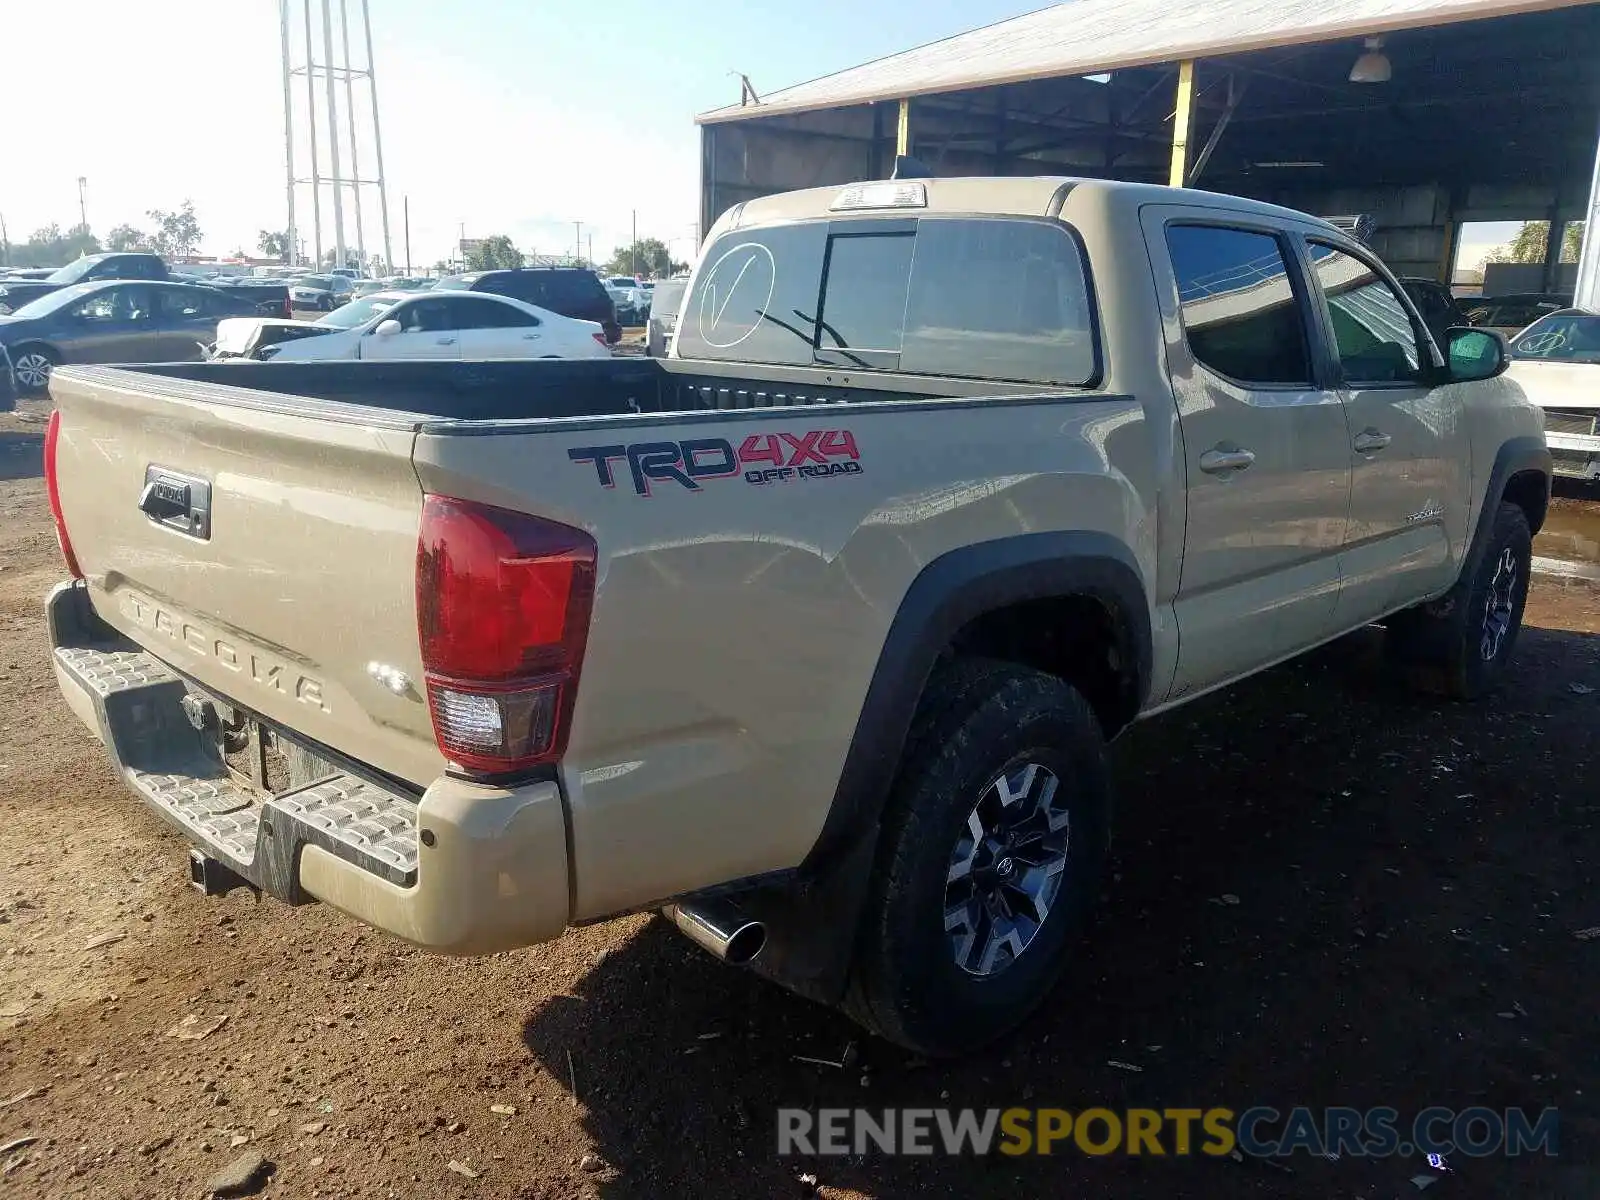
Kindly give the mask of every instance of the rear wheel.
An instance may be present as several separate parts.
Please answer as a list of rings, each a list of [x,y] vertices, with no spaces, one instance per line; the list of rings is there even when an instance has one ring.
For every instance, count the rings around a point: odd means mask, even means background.
[[[1462,579],[1442,599],[1391,617],[1386,634],[1386,651],[1420,690],[1457,699],[1474,699],[1497,687],[1512,655],[1519,634],[1529,586],[1533,538],[1524,511],[1515,504],[1500,503],[1482,558],[1471,576]]]
[[[48,347],[37,345],[25,345],[14,352],[12,358],[13,373],[23,394],[35,394],[47,388],[51,372],[60,362],[60,355]]]
[[[1098,885],[1106,846],[1111,788],[1102,732],[1088,705],[1074,688],[1053,676],[989,660],[969,660],[944,669],[931,681],[910,737],[886,815],[864,926],[860,932],[846,1006],[854,1017],[880,1036],[926,1054],[951,1055],[975,1049],[1015,1027],[1044,999],[1060,974]]]

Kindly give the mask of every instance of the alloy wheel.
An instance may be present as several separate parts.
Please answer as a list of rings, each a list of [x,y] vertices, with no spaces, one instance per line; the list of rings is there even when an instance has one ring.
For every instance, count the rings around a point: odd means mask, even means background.
[[[1484,612],[1480,654],[1483,661],[1490,662],[1498,655],[1511,628],[1519,573],[1517,558],[1513,548],[1507,545],[1502,551],[1496,563],[1495,571],[1489,585]]]
[[[984,977],[996,975],[1016,962],[1039,933],[1059,895],[1067,866],[1070,819],[1059,777],[1043,764],[1030,761],[1010,767],[984,787],[950,856],[944,898],[943,924],[956,965],[968,974]]]
[[[32,390],[41,390],[47,385],[53,365],[48,357],[39,352],[24,352],[13,362],[13,371],[19,382],[26,388]]]

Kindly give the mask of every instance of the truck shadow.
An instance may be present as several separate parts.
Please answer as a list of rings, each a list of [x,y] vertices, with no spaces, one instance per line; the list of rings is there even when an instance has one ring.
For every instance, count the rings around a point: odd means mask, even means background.
[[[1372,630],[1132,730],[1114,749],[1121,795],[1114,873],[1098,925],[1041,1011],[999,1047],[956,1063],[930,1063],[865,1035],[846,1019],[713,961],[657,919],[604,958],[569,996],[547,1002],[525,1022],[524,1043],[555,1077],[575,1080],[582,1124],[607,1166],[587,1178],[607,1197],[825,1194],[1007,1196],[1023,1191],[1088,1197],[1156,1192],[1189,1196],[1407,1194],[1421,1160],[1296,1157],[1288,1167],[1222,1158],[1089,1157],[1072,1148],[1049,1159],[777,1155],[777,1108],[1040,1107],[1393,1106],[1408,1118],[1427,1105],[1561,1107],[1561,1159],[1454,1159],[1451,1194],[1593,1195],[1600,1185],[1600,1116],[1592,1086],[1600,1065],[1592,1024],[1600,956],[1572,932],[1594,924],[1596,753],[1600,748],[1600,634],[1527,628],[1508,687],[1482,705],[1443,705],[1412,697],[1382,671]],[[848,1067],[799,1062],[797,1054],[839,1063],[855,1043]]]
[[[23,432],[0,431],[0,482],[41,477],[43,472],[43,435]]]

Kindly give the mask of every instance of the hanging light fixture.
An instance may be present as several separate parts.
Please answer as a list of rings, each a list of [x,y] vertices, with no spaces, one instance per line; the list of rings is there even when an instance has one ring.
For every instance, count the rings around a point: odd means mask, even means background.
[[[1383,38],[1379,36],[1365,38],[1364,51],[1354,62],[1348,76],[1349,82],[1364,84],[1386,83],[1391,80],[1392,68],[1390,60],[1383,50]]]

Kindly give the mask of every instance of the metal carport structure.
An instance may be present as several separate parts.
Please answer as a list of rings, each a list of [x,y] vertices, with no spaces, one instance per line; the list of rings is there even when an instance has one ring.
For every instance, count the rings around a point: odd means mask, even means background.
[[[777,191],[885,177],[897,153],[911,153],[940,174],[1068,174],[1178,183],[1264,199],[1323,214],[1371,214],[1374,245],[1399,273],[1447,279],[1462,222],[1543,219],[1552,223],[1545,282],[1553,285],[1562,227],[1594,216],[1600,109],[1600,5],[1547,0],[1224,0],[1201,7],[1160,0],[1073,0],[762,96],[746,85],[742,103],[702,114],[702,230],[734,203]],[[1585,239],[1579,298],[1596,301],[1600,238]],[[1370,53],[1365,73],[1389,76],[1378,82],[1351,81],[1357,58]]]

